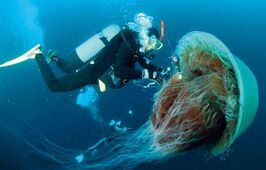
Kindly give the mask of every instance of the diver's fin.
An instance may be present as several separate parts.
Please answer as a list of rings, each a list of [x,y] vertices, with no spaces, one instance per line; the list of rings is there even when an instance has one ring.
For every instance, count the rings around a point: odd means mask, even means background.
[[[0,67],[5,67],[14,65],[25,61],[30,59],[34,59],[35,58],[35,54],[34,52],[38,49],[39,49],[41,45],[39,44],[38,44],[24,54],[12,60],[6,62],[0,65]]]

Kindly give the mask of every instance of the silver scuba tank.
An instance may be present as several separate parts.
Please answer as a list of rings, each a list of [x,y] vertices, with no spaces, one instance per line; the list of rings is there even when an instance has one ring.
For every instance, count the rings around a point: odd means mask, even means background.
[[[118,25],[112,24],[114,25],[110,25],[103,29],[99,32],[84,42],[80,45],[68,56],[68,63],[75,67],[79,67],[83,65],[88,62],[91,62],[92,65],[93,63],[92,59],[106,46],[106,44],[110,42],[121,30],[120,26]]]

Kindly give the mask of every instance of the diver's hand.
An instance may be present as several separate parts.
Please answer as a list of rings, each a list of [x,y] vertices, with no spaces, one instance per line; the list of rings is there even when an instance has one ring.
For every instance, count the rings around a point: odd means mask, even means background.
[[[157,65],[156,70],[158,73],[162,73],[164,71],[164,67],[160,66],[158,66]]]
[[[149,79],[154,81],[158,84],[161,84],[163,80],[163,75],[161,74],[156,70],[143,69],[142,76],[143,79]]]

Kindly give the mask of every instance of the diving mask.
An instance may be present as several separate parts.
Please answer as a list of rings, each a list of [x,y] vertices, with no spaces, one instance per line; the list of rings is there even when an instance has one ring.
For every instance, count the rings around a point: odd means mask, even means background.
[[[154,35],[150,37],[146,40],[145,41],[146,51],[153,50],[159,50],[163,47],[163,43],[159,40],[155,37],[157,36],[154,36]]]

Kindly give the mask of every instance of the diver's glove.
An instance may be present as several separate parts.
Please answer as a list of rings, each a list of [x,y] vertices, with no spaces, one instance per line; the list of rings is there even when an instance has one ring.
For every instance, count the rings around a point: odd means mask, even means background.
[[[161,66],[157,66],[156,69],[156,70],[158,73],[162,73],[164,70],[165,69]]]
[[[156,70],[147,69],[143,69],[142,74],[142,78],[145,79],[149,79],[156,82],[157,84],[161,84],[163,80],[163,78],[162,74],[161,74]]]

